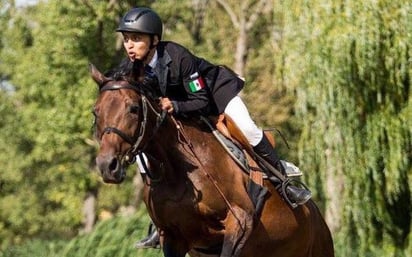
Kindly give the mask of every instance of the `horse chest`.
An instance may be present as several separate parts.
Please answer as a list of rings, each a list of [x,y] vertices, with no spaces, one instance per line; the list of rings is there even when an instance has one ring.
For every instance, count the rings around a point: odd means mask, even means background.
[[[205,186],[202,176],[191,175],[191,179],[186,181],[183,183],[171,184],[167,184],[150,188],[147,192],[145,197],[152,216],[156,217],[164,223],[169,223],[175,225],[187,220],[206,220],[214,223],[218,223],[225,218],[226,212],[226,207],[223,202],[218,200],[219,199],[218,195],[210,190],[209,186]]]

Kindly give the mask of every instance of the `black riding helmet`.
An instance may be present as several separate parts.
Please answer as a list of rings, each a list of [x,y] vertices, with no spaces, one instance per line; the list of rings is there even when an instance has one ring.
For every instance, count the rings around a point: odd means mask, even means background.
[[[119,27],[115,30],[118,32],[133,32],[144,33],[158,36],[160,41],[162,34],[163,28],[162,21],[158,14],[149,8],[143,7],[137,7],[139,8],[134,8],[127,12],[119,23]]]

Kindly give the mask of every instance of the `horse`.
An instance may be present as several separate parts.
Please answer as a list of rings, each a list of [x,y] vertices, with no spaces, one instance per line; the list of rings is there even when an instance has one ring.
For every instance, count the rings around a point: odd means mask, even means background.
[[[271,182],[264,179],[263,184],[267,191],[261,211],[257,214],[246,188],[251,179],[229,155],[212,134],[207,126],[202,125],[197,119],[183,118],[178,119],[160,109],[157,98],[144,85],[142,64],[138,75],[131,78],[110,78],[101,73],[94,65],[90,65],[91,76],[99,87],[99,92],[93,111],[95,118],[95,137],[99,144],[96,163],[104,182],[119,184],[125,179],[127,167],[135,162],[137,156],[141,157],[145,154],[147,161],[146,173],[142,174],[144,182],[143,199],[152,220],[160,231],[162,250],[165,257],[204,256],[237,257],[273,257],[277,256],[290,257],[334,257],[332,236],[328,227],[315,203],[311,200],[301,206],[293,208],[285,201]]]

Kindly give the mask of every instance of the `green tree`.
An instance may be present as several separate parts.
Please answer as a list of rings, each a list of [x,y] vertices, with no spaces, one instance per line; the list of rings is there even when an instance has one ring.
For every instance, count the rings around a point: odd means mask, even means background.
[[[133,204],[132,169],[125,184],[119,186],[103,185],[94,170],[95,143],[91,134],[92,117],[90,113],[97,90],[87,71],[88,62],[94,62],[102,71],[112,67],[124,56],[120,36],[114,32],[120,17],[134,5],[153,6],[165,21],[164,39],[176,41],[215,63],[236,67],[236,46],[240,31],[233,29],[234,20],[250,20],[256,6],[263,3],[266,7],[248,30],[244,71],[246,84],[243,96],[257,122],[266,126],[279,126],[293,148],[287,154],[305,170],[304,179],[313,191],[315,200],[322,208],[335,237],[337,256],[407,256],[412,250],[411,222],[412,204],[411,140],[412,136],[410,87],[411,81],[412,4],[402,0],[356,1],[317,0],[313,1],[244,1],[240,4],[233,0],[183,1],[103,1],[91,0],[43,1],[32,7],[16,8],[11,0],[0,0],[0,116],[0,161],[4,170],[0,173],[0,240],[2,247],[34,237],[42,239],[73,236],[83,229],[82,209],[87,197],[92,203],[92,216],[105,211],[116,212],[123,206]],[[77,243],[92,246],[95,238],[123,237],[108,222],[110,228],[101,235],[84,236],[73,240],[67,251],[74,254]]]
[[[101,69],[106,69],[115,62],[116,58],[114,29],[118,12],[107,10],[107,3],[99,1],[89,2],[96,12],[90,15],[90,6],[83,5],[81,1],[48,1],[23,9],[17,9],[10,5],[5,5],[0,9],[5,10],[2,14],[10,17],[2,30],[0,59],[2,60],[0,73],[5,74],[16,91],[7,97],[8,106],[1,104],[6,117],[2,126],[2,159],[6,160],[5,170],[0,176],[2,186],[0,202],[0,223],[2,228],[0,238],[3,245],[11,241],[16,243],[25,238],[35,236],[48,238],[76,235],[82,227],[83,218],[81,211],[84,197],[91,192],[97,192],[101,184],[94,170],[95,144],[91,137],[92,116],[90,112],[95,98],[96,87],[88,75],[88,62],[98,62]],[[101,192],[100,207],[127,205],[131,191],[114,187],[107,187]]]
[[[284,12],[285,36],[284,40],[285,60],[285,78],[296,92],[296,110],[301,130],[299,149],[301,165],[313,173],[307,177],[312,187],[317,189],[316,198],[324,200],[327,220],[333,230],[341,256],[407,256],[410,251],[412,171],[411,155],[412,121],[412,110],[410,90],[412,66],[411,61],[411,45],[412,5],[407,1],[327,1],[321,0],[308,2],[285,1],[280,6]]]

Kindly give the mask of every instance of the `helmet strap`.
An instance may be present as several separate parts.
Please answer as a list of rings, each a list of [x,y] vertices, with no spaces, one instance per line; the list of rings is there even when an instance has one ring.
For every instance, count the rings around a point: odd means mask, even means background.
[[[154,44],[154,36],[156,35],[150,34],[150,43],[149,50],[145,56],[144,56],[142,61],[143,61],[145,64],[147,60],[148,62],[147,58],[148,60],[149,55],[152,51],[153,49],[157,47],[157,44]]]
[[[150,34],[150,45],[149,49],[151,49],[151,50],[157,46],[157,44],[154,44],[155,38],[154,37],[158,35]]]

